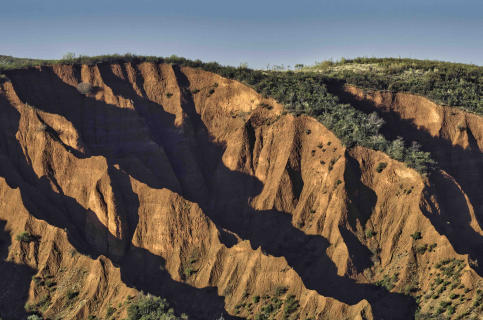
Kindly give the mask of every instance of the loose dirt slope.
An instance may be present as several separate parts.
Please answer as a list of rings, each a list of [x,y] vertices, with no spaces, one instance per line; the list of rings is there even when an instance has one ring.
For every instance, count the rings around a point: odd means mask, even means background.
[[[245,85],[202,71],[177,66],[129,63],[118,65],[40,67],[7,72],[11,82],[3,83],[0,90],[0,219],[6,222],[2,236],[2,267],[13,280],[1,279],[10,288],[0,306],[3,310],[21,315],[24,303],[38,303],[46,318],[83,319],[90,314],[103,318],[109,305],[115,307],[114,319],[126,317],[127,295],[135,296],[140,290],[167,298],[175,309],[195,319],[214,319],[224,312],[226,317],[252,318],[266,306],[293,295],[298,304],[270,312],[275,319],[411,319],[418,305],[414,297],[428,292],[436,274],[435,265],[446,259],[461,275],[437,298],[417,301],[425,312],[451,293],[467,294],[456,309],[459,314],[470,306],[480,277],[469,265],[467,253],[472,254],[482,238],[477,215],[461,186],[447,172],[437,172],[438,181],[422,179],[416,172],[378,152],[360,148],[346,150],[332,133],[312,118],[287,116],[280,105],[261,97]],[[464,241],[447,231],[445,213],[457,208],[465,213],[449,222],[464,231]],[[80,82],[92,83],[95,91],[83,96],[75,89]],[[15,236],[24,230],[32,234],[31,241],[17,241]],[[432,248],[426,252],[416,251],[425,244]],[[387,163],[387,167],[378,173],[378,163]],[[420,230],[423,239],[409,236]],[[392,291],[373,285],[378,281]]]

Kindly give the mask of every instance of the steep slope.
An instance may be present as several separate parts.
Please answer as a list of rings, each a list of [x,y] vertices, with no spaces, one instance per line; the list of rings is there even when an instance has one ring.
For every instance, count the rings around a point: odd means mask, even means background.
[[[432,156],[437,162],[440,169],[430,177],[430,183],[444,203],[441,221],[435,221],[435,226],[443,233],[450,237],[452,242],[460,248],[465,253],[471,253],[473,260],[481,256],[482,232],[480,223],[483,213],[482,173],[483,165],[482,158],[483,138],[481,128],[483,124],[481,117],[463,112],[455,108],[437,105],[424,98],[401,93],[365,92],[354,87],[334,88],[342,100],[350,103],[366,112],[378,112],[385,120],[387,124],[383,128],[384,134],[391,137],[402,136],[410,141],[417,141],[425,150],[430,151]]]
[[[92,66],[53,66],[7,71],[10,82],[2,83],[0,94],[2,200],[2,216],[13,245],[8,252],[8,260],[31,267],[15,277],[31,277],[36,271],[41,283],[30,282],[30,289],[14,293],[18,301],[38,302],[47,292],[51,303],[45,308],[44,316],[81,319],[90,314],[103,318],[109,306],[116,306],[115,318],[126,317],[126,297],[140,290],[167,298],[175,308],[193,318],[212,319],[224,312],[245,318],[269,313],[275,318],[310,319],[407,319],[413,317],[417,306],[414,296],[427,292],[435,276],[434,266],[446,259],[458,259],[462,284],[471,290],[456,312],[471,306],[480,277],[469,265],[468,255],[478,247],[481,230],[465,189],[443,170],[428,180],[382,153],[359,147],[347,150],[333,134],[312,118],[287,116],[281,106],[241,84],[204,71],[177,66],[127,63]],[[464,241],[447,231],[443,217],[457,205],[468,208],[463,217],[450,222],[464,229]],[[75,88],[82,81],[93,85],[94,92],[82,96]],[[26,243],[14,239],[24,229],[37,237]],[[420,305],[424,312],[437,302],[420,298]],[[44,286],[51,275],[57,285]],[[432,248],[421,255],[419,247],[426,245]],[[69,289],[77,294],[71,300],[66,296]],[[420,230],[423,239],[410,235]],[[458,294],[464,294],[465,288],[455,289]],[[388,165],[382,170],[377,169],[382,162]],[[389,292],[374,283],[385,285]]]
[[[481,270],[478,266],[478,259],[482,259],[482,253],[481,249],[483,232],[481,228],[482,209],[481,172],[482,168],[481,155],[482,142],[481,129],[483,122],[481,117],[463,112],[455,108],[435,104],[425,98],[403,93],[379,92],[370,92],[350,86],[331,86],[331,92],[337,95],[343,103],[348,103],[367,113],[377,112],[386,122],[382,129],[385,135],[393,139],[400,135],[407,141],[415,141],[422,145],[423,150],[431,152],[432,157],[438,162],[438,168],[429,176],[425,190],[428,199],[421,203],[421,208],[438,232],[448,238],[458,253],[468,255],[473,268],[481,275]],[[471,284],[470,289],[480,285]]]
[[[250,286],[250,295],[270,291],[272,287],[287,283],[288,294],[295,294],[300,305],[297,312],[353,315],[362,313],[372,314],[366,301],[352,308],[331,298],[325,298],[305,289],[299,277],[282,260],[268,257],[243,242],[229,249],[218,241],[219,231],[197,206],[185,200],[172,191],[181,193],[206,205],[207,201],[202,198],[206,171],[200,170],[196,162],[204,160],[191,149],[197,150],[196,139],[191,139],[197,118],[188,118],[187,113],[180,109],[184,98],[169,97],[165,112],[161,105],[142,97],[117,98],[102,81],[114,81],[110,72],[96,82],[98,99],[81,96],[47,69],[43,72],[29,72],[3,85],[4,136],[5,164],[2,171],[8,184],[25,192],[28,198],[39,210],[29,212],[55,226],[67,229],[86,251],[106,255],[121,264],[121,274],[140,288],[169,297],[181,310],[201,314],[201,318],[219,316],[217,293],[211,290],[195,290],[177,281],[183,280],[197,287],[218,286],[219,292],[230,296],[229,302],[233,308],[236,293],[239,297]],[[103,299],[104,306],[95,309],[85,305],[71,309],[67,317],[81,317],[87,313],[99,315],[105,312],[107,302]],[[222,149],[208,140],[208,131],[195,134],[213,153]],[[173,67],[146,65],[146,72],[159,72],[164,69],[173,77]],[[186,264],[200,265],[193,280],[187,279]],[[43,87],[34,89],[21,81],[34,81],[39,76]],[[57,313],[53,302],[44,315]],[[75,73],[74,69],[60,68],[54,71]],[[77,107],[85,117],[70,114]],[[245,262],[249,262],[250,273],[241,272],[245,267]],[[95,68],[94,73],[105,72],[102,68]],[[233,286],[241,281],[246,282],[245,286]],[[125,95],[129,95],[129,89],[121,87]],[[114,99],[119,99],[112,105],[105,103]],[[238,84],[234,84],[235,89],[245,89]],[[258,99],[252,91],[248,97]],[[31,234],[43,233],[35,228]],[[233,261],[233,252],[237,253],[238,259]],[[158,167],[164,163],[168,165],[162,170]],[[139,111],[131,109],[138,104]],[[84,109],[91,108],[92,115]],[[108,301],[114,306],[117,301]],[[261,276],[262,281],[254,281]],[[249,279],[240,279],[249,275]]]

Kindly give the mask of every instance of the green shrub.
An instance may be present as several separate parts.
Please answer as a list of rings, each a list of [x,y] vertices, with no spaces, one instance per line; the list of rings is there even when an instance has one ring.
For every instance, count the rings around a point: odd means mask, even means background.
[[[276,297],[271,298],[270,300],[274,306],[276,312],[277,311],[281,308],[281,307],[283,303],[284,302]]]
[[[447,306],[451,304],[451,303],[450,301],[446,301],[442,300],[444,301],[440,301],[440,305],[442,308],[446,308]]]
[[[166,93],[166,97],[169,98],[170,98],[174,95],[171,93]]]
[[[454,314],[455,312],[455,308],[452,306],[448,306],[447,310],[447,314],[450,316]]]
[[[79,293],[79,292],[72,289],[68,289],[67,294],[66,292],[66,296],[67,300],[71,300],[77,297]]]
[[[275,310],[273,305],[272,304],[268,304],[267,306],[261,308],[261,312],[265,314],[267,316],[268,316]]]
[[[258,295],[254,296],[253,295],[252,299],[254,303],[258,303],[260,300],[260,296]]]
[[[407,296],[408,295],[414,290],[414,286],[413,288],[412,286],[408,284],[408,285],[405,286],[404,292]],[[417,301],[420,299],[418,297]],[[419,302],[415,302],[417,303]]]
[[[422,238],[422,236],[420,231],[415,231],[417,232],[413,232],[415,233],[410,236],[415,240],[423,239]]]
[[[438,315],[443,313],[445,309],[441,307],[438,307],[436,311],[435,310],[435,315]]]
[[[376,168],[376,172],[380,173],[387,167],[387,163],[384,162],[380,162]]]
[[[368,229],[366,229],[365,236],[366,234],[366,238],[371,238],[376,234],[372,231],[374,230]]]
[[[163,299],[150,295],[139,294],[132,302],[129,306],[127,310],[128,316],[127,320],[180,320],[183,318],[175,317],[174,310],[169,308],[169,304]]]
[[[43,294],[39,300],[38,305],[38,306],[45,311],[48,307],[50,304],[50,298],[49,294]]]
[[[212,88],[211,88],[208,93],[210,95],[214,93],[216,91]]]
[[[395,287],[394,283],[398,281],[398,277],[399,273],[394,273],[392,277],[390,279],[389,276],[387,274],[383,276],[383,279],[376,282],[375,283],[376,286],[380,286],[384,287],[389,291],[390,291]]]
[[[32,305],[27,302],[26,304],[25,302],[24,308],[26,312],[30,312],[34,310],[33,309],[36,307]]]
[[[77,91],[82,94],[86,95],[91,93],[93,92],[93,88],[91,84],[83,82],[82,82],[77,85]]]
[[[26,231],[22,232],[16,236],[16,240],[20,242],[25,242],[27,243],[33,240],[31,235],[27,232]]]
[[[300,306],[298,301],[296,300],[294,295],[290,295],[285,301],[284,303],[284,307],[283,312],[284,310],[284,315],[289,315],[295,312],[299,307]]]
[[[426,252],[427,248],[427,244],[424,244],[424,245],[416,247],[416,252],[421,255],[422,255]]]
[[[275,297],[279,297],[285,294],[288,290],[288,288],[284,286],[277,286],[274,293]]]
[[[265,320],[269,319],[264,315],[266,314],[257,313],[254,318],[256,320]]]
[[[188,266],[190,267],[185,268],[184,272],[187,277],[188,275],[188,277],[194,274],[196,272],[194,271],[192,266]]]
[[[110,306],[109,306],[106,311],[106,315],[105,318],[108,319],[115,313],[116,309]]]

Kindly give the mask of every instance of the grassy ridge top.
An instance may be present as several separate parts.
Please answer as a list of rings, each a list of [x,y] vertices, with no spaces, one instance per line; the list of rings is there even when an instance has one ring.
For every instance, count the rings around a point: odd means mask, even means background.
[[[415,68],[427,70],[438,68],[447,70],[456,68],[460,68],[470,70],[483,69],[483,67],[473,64],[469,64],[450,62],[435,60],[424,60],[405,58],[379,58],[357,57],[359,58],[349,59],[342,58],[338,61],[328,60],[320,62],[317,62],[310,66],[303,66],[302,70],[321,70],[343,65],[370,65],[375,64],[381,67],[388,68],[392,68],[395,70],[401,69],[408,70],[411,68]]]
[[[375,90],[399,92],[407,92],[423,96],[438,104],[456,107],[475,114],[483,115],[483,67],[470,64],[453,63],[429,60],[401,59],[393,58],[358,58],[350,60],[342,59],[338,62],[326,61],[299,69],[305,72],[319,72],[331,78],[368,90]]]

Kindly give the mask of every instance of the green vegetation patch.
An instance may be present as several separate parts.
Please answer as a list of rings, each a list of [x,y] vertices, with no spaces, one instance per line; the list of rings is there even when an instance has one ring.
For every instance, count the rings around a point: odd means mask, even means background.
[[[372,238],[375,234],[376,233],[372,230],[371,229],[367,229],[365,233],[367,239],[368,238]]]
[[[27,243],[34,240],[34,239],[28,232],[24,231],[19,234],[16,235],[16,240],[20,242],[25,242]]]
[[[379,173],[380,173],[387,167],[387,163],[383,162],[380,162],[376,168],[376,172]]]
[[[318,71],[336,80],[368,90],[376,90],[398,92],[407,92],[425,97],[438,104],[457,107],[465,111],[483,115],[483,68],[475,65],[426,60],[387,58],[357,58],[355,59],[345,59],[337,63],[326,61],[304,69],[304,71]]]
[[[417,240],[422,239],[422,235],[420,231],[416,231],[416,232],[413,233],[415,234],[411,234],[411,237],[415,240]]]
[[[376,286],[380,286],[385,288],[389,291],[390,291],[395,287],[395,283],[399,280],[398,275],[399,277],[399,273],[395,272],[392,277],[389,277],[387,274],[382,277],[384,278],[376,282],[375,283]]]
[[[180,317],[175,316],[175,313],[173,309],[169,308],[169,304],[165,301],[167,300],[148,294],[149,295],[140,294],[132,301],[127,310],[128,316],[127,320],[156,320],[160,319],[165,320],[174,320],[187,319],[187,317],[183,315]]]

